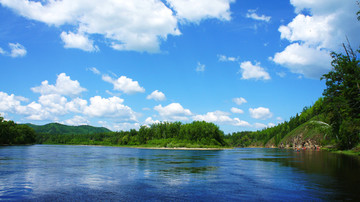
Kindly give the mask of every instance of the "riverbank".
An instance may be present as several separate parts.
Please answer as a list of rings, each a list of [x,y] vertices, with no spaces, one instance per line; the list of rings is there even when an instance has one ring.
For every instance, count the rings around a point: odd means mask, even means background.
[[[354,156],[359,156],[360,158],[360,145],[357,146],[350,150],[339,150],[331,148],[324,147],[322,150],[331,152],[341,154],[351,155]]]
[[[199,148],[183,147],[129,147],[129,148],[146,149],[164,150],[192,150],[207,151],[205,150],[209,151],[224,150],[229,150],[234,148]]]
[[[126,148],[145,149],[166,150],[197,150],[202,151],[200,150],[206,151],[206,150],[210,151],[221,150],[228,150],[235,149],[232,147],[206,147],[206,144],[205,147],[159,147],[161,146],[157,147],[156,145],[107,145],[93,144],[95,145],[89,144],[38,144],[41,145],[65,145],[84,146],[89,146],[108,147],[121,147]]]

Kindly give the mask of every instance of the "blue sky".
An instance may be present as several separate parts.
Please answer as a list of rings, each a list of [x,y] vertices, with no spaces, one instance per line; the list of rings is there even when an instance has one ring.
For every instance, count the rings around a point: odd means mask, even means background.
[[[342,44],[348,38],[353,47],[359,47],[360,24],[356,19],[356,13],[359,8],[355,0],[340,1],[336,0],[279,0],[271,1],[249,0],[142,0],[124,1],[66,0],[60,1],[0,0],[0,115],[19,123],[45,124],[51,122],[57,122],[72,125],[90,124],[96,126],[103,126],[115,131],[126,130],[162,121],[172,121],[191,122],[195,120],[203,120],[217,124],[225,133],[248,130],[256,130],[275,125],[301,112],[304,106],[311,106],[321,95],[326,85],[320,79],[321,75],[331,70],[331,51],[342,52]]]

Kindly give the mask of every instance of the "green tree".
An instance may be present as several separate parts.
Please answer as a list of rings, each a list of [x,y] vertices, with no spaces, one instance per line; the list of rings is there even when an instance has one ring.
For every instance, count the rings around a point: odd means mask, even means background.
[[[349,149],[356,145],[360,139],[360,87],[360,62],[357,58],[357,53],[349,46],[344,46],[345,54],[331,53],[333,60],[331,64],[334,69],[320,78],[326,80],[326,85],[327,87],[324,91],[325,110],[329,116],[333,131],[339,141],[339,145],[340,149]],[[360,54],[360,50],[356,51]]]

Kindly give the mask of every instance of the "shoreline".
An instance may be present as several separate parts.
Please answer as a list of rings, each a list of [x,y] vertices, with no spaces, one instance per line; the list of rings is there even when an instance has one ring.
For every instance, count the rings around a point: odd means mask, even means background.
[[[133,145],[133,146],[115,145],[96,145],[74,144],[34,144],[37,145],[60,145],[79,146],[86,146],[105,147],[117,147],[126,148],[141,149],[145,149],[164,150],[185,150],[204,151],[208,151],[225,150],[229,150],[234,149],[233,147],[215,148],[211,148],[203,147],[205,148],[195,147],[194,148],[188,147],[160,147],[148,146],[150,147],[143,146],[139,145],[141,146]]]
[[[128,148],[145,149],[162,150],[186,150],[203,151],[208,151],[225,150],[229,150],[234,148],[196,148],[180,147],[172,147],[174,148],[168,147],[128,147]]]

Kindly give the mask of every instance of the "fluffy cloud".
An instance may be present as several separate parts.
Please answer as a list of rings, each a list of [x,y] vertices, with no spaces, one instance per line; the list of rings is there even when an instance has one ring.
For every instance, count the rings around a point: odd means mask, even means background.
[[[1,48],[0,49],[0,54],[9,56],[14,58],[19,57],[24,57],[27,53],[27,52],[24,46],[18,43],[9,43],[10,53],[9,53]]]
[[[30,120],[49,120],[56,121],[57,119],[57,117],[50,113],[50,112],[43,108],[41,104],[35,102],[31,102],[31,103],[25,106],[22,106],[20,111],[19,109],[19,113],[21,114],[28,115],[26,118]]]
[[[145,92],[145,89],[139,85],[138,81],[134,81],[130,78],[125,77],[127,76],[122,76],[117,79],[114,79],[107,75],[103,75],[102,78],[105,81],[113,84],[114,86],[114,90],[122,91],[123,92],[127,94],[141,93]]]
[[[88,102],[87,101],[80,98],[76,98],[72,100],[71,101],[66,103],[65,106],[66,110],[70,112],[81,113],[83,112],[86,107]]]
[[[260,63],[253,64],[249,61],[245,61],[240,64],[240,71],[242,75],[242,79],[248,79],[263,80],[267,80],[271,79],[270,75],[260,66]]]
[[[197,64],[197,66],[195,70],[198,72],[204,72],[205,70],[205,65],[200,63],[199,61]]]
[[[247,101],[245,98],[241,97],[237,98],[233,98],[233,102],[237,104],[238,105],[240,105],[248,102]]]
[[[162,101],[166,99],[165,94],[157,90],[153,91],[149,96],[148,94],[147,99],[152,99],[158,101]]]
[[[193,119],[196,120],[204,121],[209,122],[228,123],[232,123],[233,120],[229,117],[229,113],[221,111],[217,111],[213,112],[208,112],[207,114],[203,115],[199,115],[193,116]]]
[[[256,10],[248,10],[248,13],[246,15],[247,18],[250,18],[255,20],[268,22],[272,19],[270,18],[272,17],[263,15],[259,16],[256,12]]]
[[[206,18],[216,18],[222,20],[230,20],[230,4],[235,0],[213,0],[209,1],[199,0],[189,0],[183,1],[167,0],[167,4],[159,0],[133,0],[129,1],[123,0],[105,0],[101,1],[95,0],[69,0],[55,1],[51,0],[43,1],[19,0],[0,0],[2,6],[8,7],[21,16],[48,24],[56,26],[60,29],[67,28],[78,31],[75,33],[68,30],[63,30],[60,36],[65,44],[65,48],[78,48],[87,51],[95,51],[98,49],[92,40],[88,39],[93,35],[101,35],[106,39],[106,43],[116,50],[125,50],[155,52],[160,52],[160,42],[166,40],[169,35],[177,36],[181,34],[178,28],[178,20],[197,23]],[[175,17],[173,10],[177,11]]]
[[[63,122],[64,124],[76,126],[83,125],[88,125],[90,122],[85,118],[81,116],[75,115],[73,118],[66,120]]]
[[[129,107],[122,104],[124,100],[116,96],[108,98],[103,98],[99,96],[95,96],[91,98],[90,99],[90,105],[85,107],[84,112],[85,115],[92,117],[104,117],[117,118],[121,118],[121,120],[132,121],[138,122],[137,121],[136,113]]]
[[[188,120],[188,116],[192,115],[192,113],[189,109],[185,109],[178,103],[172,103],[168,105],[163,107],[162,105],[158,105],[154,107],[154,111],[155,109],[163,119],[173,121],[184,121]]]
[[[14,106],[15,112],[24,115],[29,115],[25,118],[32,120],[49,120],[56,121],[60,118],[58,117],[64,115],[71,113],[76,113],[90,117],[94,117],[115,118],[122,121],[128,121],[137,122],[137,117],[135,112],[129,107],[122,104],[124,100],[115,96],[110,98],[104,98],[97,96],[90,98],[90,102],[89,106],[87,101],[80,98],[76,98],[70,101],[68,101],[65,97],[58,94],[48,94],[40,96],[38,102],[32,102],[27,105],[20,105],[20,103],[14,103],[17,105]],[[66,124],[77,125],[81,123],[88,123],[83,121],[86,119],[80,119],[79,115],[75,115],[74,118],[65,121]]]
[[[67,101],[68,100],[64,97],[57,94],[50,94],[46,95],[41,95],[39,98],[39,103],[44,110],[52,114],[63,115],[67,113],[65,105],[66,105]]]
[[[140,128],[140,124],[138,123],[130,123],[126,122],[118,123],[109,123],[106,121],[98,121],[98,122],[101,126],[109,129],[113,131],[127,131],[131,129],[138,129]]]
[[[62,32],[60,36],[64,43],[65,43],[64,47],[67,48],[75,48],[90,52],[97,51],[99,50],[97,46],[94,46],[93,41],[88,39],[88,37],[81,33],[75,34],[72,32],[67,32],[69,33],[63,32]]]
[[[269,108],[260,107],[258,108],[251,108],[249,109],[250,115],[253,118],[258,119],[262,119],[264,120],[272,117],[272,113],[271,113]]]
[[[176,12],[176,16],[181,19],[185,21],[193,22],[198,23],[203,19],[210,18],[217,18],[221,20],[225,20],[227,21],[231,19],[230,7],[230,3],[234,3],[236,0],[181,0],[183,1],[175,0],[166,0],[170,5]]]
[[[252,125],[254,126],[253,127],[257,128],[258,129],[268,128],[273,127],[276,125],[272,123],[268,123],[267,125],[262,123],[256,123]]]
[[[21,107],[21,102],[23,101],[27,101],[27,99],[23,97],[19,96],[15,96],[14,94],[8,95],[7,93],[3,92],[0,91],[0,112],[15,112],[19,110],[19,107]]]
[[[180,33],[177,27],[177,20],[172,11],[160,1],[156,0],[152,1],[144,0],[120,1],[106,0],[101,1],[93,0],[76,0],[46,1],[46,3],[25,0],[1,0],[0,3],[4,6],[10,7],[16,12],[24,17],[60,27],[62,25],[70,25],[74,27],[73,30],[78,30],[78,33],[65,32],[61,35],[67,47],[80,48],[88,51],[96,48],[84,35],[98,34],[102,35],[111,42],[113,48],[120,50],[129,50],[155,52],[159,50],[160,39],[166,39],[168,35],[179,35]]]
[[[158,120],[153,120],[152,117],[150,117],[146,118],[146,120],[144,121],[144,125],[149,125],[147,126],[154,124],[160,123],[160,121]]]
[[[79,113],[83,113],[83,111],[87,105],[87,101],[79,98],[76,98],[68,102],[67,98],[58,94],[47,94],[40,96],[37,102],[34,101],[27,105],[22,105],[21,106],[19,102],[16,107],[14,112],[23,115],[27,115],[26,119],[35,120],[48,120],[57,121],[59,116],[67,114],[71,112]]]
[[[234,118],[229,117],[230,114],[226,112],[220,111],[215,111],[213,112],[209,112],[203,115],[197,115],[193,116],[193,119],[199,121],[213,122],[214,123],[224,124],[236,126],[246,127],[251,126],[248,122],[240,120],[241,119],[236,118],[232,119]]]
[[[245,121],[241,120],[238,118],[234,118],[233,126],[234,125],[235,126],[246,127],[250,127],[251,125],[251,124]]]
[[[232,106],[231,111],[233,113],[242,114],[245,112],[243,110],[233,107]]]
[[[41,86],[31,88],[32,91],[43,95],[50,94],[55,94],[69,96],[74,96],[79,94],[86,90],[87,89],[81,87],[79,82],[76,79],[75,81],[71,80],[70,76],[66,76],[66,74],[64,73],[60,73],[62,74],[59,74],[55,85],[49,85],[48,81],[46,80],[41,83]]]
[[[296,73],[302,74],[308,78],[318,78],[322,75],[330,70],[331,68],[330,64],[332,59],[329,52],[323,49],[319,50],[313,47],[310,47],[304,44],[294,43],[286,47],[287,48],[282,52],[276,53],[273,59],[273,61],[279,64],[288,68],[291,72]]]
[[[290,0],[291,4],[295,7],[295,10],[298,15],[288,24],[279,27],[279,31],[282,39],[289,41],[291,44],[283,51],[275,54],[273,61],[287,68],[292,72],[301,74],[309,78],[318,78],[323,74],[327,72],[331,69],[331,59],[329,55],[330,51],[342,51],[341,43],[346,42],[346,37],[349,38],[353,46],[357,47],[360,43],[358,35],[360,29],[360,25],[357,20],[355,14],[358,9],[355,1],[319,0],[320,1],[297,0]],[[311,15],[306,15],[301,12],[304,10]]]

